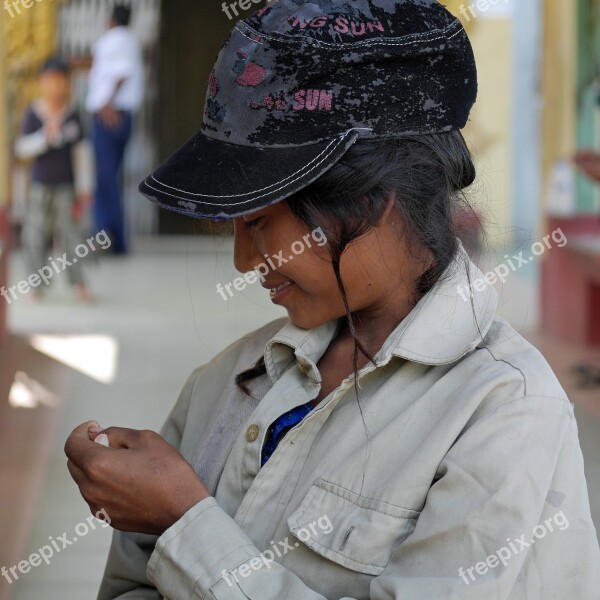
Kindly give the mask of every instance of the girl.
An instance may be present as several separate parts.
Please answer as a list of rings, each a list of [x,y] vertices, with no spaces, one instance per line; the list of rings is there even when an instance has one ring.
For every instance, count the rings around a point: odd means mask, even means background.
[[[236,268],[248,273],[267,260],[272,268],[260,276],[273,301],[285,307],[289,315],[240,339],[191,376],[161,433],[82,424],[66,443],[69,470],[94,513],[104,508],[116,530],[99,599],[131,598],[292,600],[476,599],[597,598],[600,553],[592,521],[572,405],[541,355],[495,314],[498,299],[493,287],[469,285],[481,277],[453,233],[453,215],[458,197],[474,180],[475,170],[460,132],[476,97],[476,74],[471,46],[459,22],[433,0],[281,0],[235,26],[211,74],[202,130],[141,185],[144,194],[167,208],[196,216],[234,219]],[[308,249],[302,245],[317,229],[326,234],[328,244]],[[470,290],[465,302],[457,290]]]

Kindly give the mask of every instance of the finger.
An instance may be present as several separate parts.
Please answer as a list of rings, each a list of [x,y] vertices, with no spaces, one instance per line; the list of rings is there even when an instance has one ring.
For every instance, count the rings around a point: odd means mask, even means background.
[[[75,428],[71,433],[69,437],[80,432],[85,431],[87,432],[91,430],[93,431],[96,430],[101,431],[101,427],[96,420],[91,420],[83,423]]]
[[[84,494],[84,490],[83,486],[88,482],[87,476],[86,478],[85,473],[70,461],[67,461],[67,467],[72,477],[78,487],[81,494],[83,498],[88,505],[93,515],[97,517],[98,513],[102,512],[102,508],[92,504]],[[105,510],[104,514],[108,516]],[[110,524],[110,520],[106,522]]]
[[[96,421],[88,421],[74,429],[65,444],[64,450],[67,457],[79,466],[83,466],[88,456],[93,452],[97,452],[99,448],[89,437],[88,431],[90,427],[95,426],[99,427]]]
[[[70,460],[67,460],[67,467],[72,477],[76,484],[80,487],[87,479],[82,469],[81,469]]]
[[[101,427],[98,425],[92,425],[88,430],[88,436],[91,441],[95,441],[95,438],[103,431]]]
[[[102,433],[107,435],[111,448],[132,448],[138,446],[140,443],[142,432],[139,430],[127,428],[113,427],[109,427],[108,429],[104,429]]]
[[[74,429],[73,429],[72,433],[74,433],[78,431],[95,427],[99,429],[101,429],[101,427],[99,423],[95,420],[89,420],[79,425]]]

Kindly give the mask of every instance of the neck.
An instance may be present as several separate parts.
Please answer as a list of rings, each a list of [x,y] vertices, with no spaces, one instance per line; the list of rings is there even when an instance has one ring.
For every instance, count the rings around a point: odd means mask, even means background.
[[[372,358],[381,348],[389,336],[412,310],[415,304],[407,304],[397,307],[396,310],[391,310],[389,306],[384,310],[377,310],[377,309],[357,311],[352,314],[356,335],[361,344]],[[348,322],[344,319],[336,340],[342,343],[354,343]]]

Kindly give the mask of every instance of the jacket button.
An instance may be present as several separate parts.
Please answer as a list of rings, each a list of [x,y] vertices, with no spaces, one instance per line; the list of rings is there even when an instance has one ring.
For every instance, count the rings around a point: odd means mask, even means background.
[[[255,424],[251,424],[248,428],[246,432],[246,438],[248,442],[252,442],[256,440],[258,438],[259,432],[259,426]]]

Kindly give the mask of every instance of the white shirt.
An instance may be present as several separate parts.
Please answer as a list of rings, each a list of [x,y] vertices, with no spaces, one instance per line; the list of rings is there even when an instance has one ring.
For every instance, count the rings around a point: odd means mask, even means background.
[[[125,80],[112,101],[112,105],[117,109],[132,112],[138,110],[142,103],[144,91],[144,70],[140,45],[130,29],[126,27],[119,26],[110,29],[97,41],[92,50],[93,58],[93,64],[89,78],[89,89],[86,104],[87,111],[97,112],[112,100],[117,83],[121,80]]]

